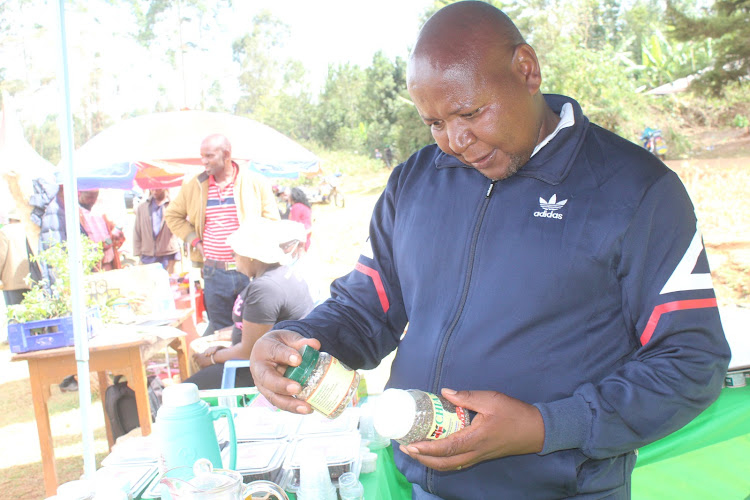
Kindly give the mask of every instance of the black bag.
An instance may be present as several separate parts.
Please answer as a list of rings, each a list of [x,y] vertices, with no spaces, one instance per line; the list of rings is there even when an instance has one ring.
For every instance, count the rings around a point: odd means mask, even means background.
[[[125,382],[121,382],[121,374],[114,377],[114,383],[107,388],[104,399],[105,410],[110,424],[114,440],[140,426],[138,417],[135,393]],[[160,379],[151,375],[148,379],[148,392],[152,421],[154,421],[158,410],[161,405],[162,393],[164,387]]]

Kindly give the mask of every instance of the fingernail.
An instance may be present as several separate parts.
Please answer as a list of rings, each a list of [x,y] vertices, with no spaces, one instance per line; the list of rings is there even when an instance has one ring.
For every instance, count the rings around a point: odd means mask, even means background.
[[[401,445],[399,445],[399,447],[400,451],[408,455],[409,453],[405,446]]]
[[[447,388],[443,388],[442,390],[444,394],[454,395],[457,394],[457,391]]]
[[[419,454],[419,450],[417,448],[410,446],[408,447],[407,448],[407,452],[410,454]]]
[[[289,363],[298,365],[300,361],[299,356],[297,355],[291,355],[289,358]]]
[[[291,395],[295,395],[299,392],[300,388],[298,384],[294,383],[289,383],[286,387],[287,392]]]
[[[304,414],[308,414],[312,413],[312,409],[308,408],[304,406],[301,405],[296,408],[296,409],[298,413]]]

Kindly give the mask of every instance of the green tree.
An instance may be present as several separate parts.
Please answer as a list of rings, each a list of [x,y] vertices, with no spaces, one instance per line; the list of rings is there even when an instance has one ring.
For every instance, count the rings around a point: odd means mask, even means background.
[[[347,63],[336,65],[329,65],[328,75],[322,91],[319,96],[315,112],[315,120],[313,126],[313,139],[325,147],[331,149],[339,148],[352,151],[363,151],[366,146],[367,133],[365,125],[362,121],[361,100],[366,83],[365,74],[359,66]]]
[[[277,85],[284,72],[284,64],[277,55],[277,50],[283,46],[289,35],[289,27],[271,14],[269,10],[264,10],[252,18],[249,33],[234,41],[232,45],[234,61],[238,63],[240,68],[239,83],[242,94],[236,106],[236,111],[241,114],[252,115],[263,99],[270,94]]]
[[[399,98],[400,93],[406,88],[406,61],[399,57],[392,62],[379,50],[373,57],[372,65],[364,70],[366,81],[363,91],[361,109],[361,121],[368,123],[366,146],[369,152],[377,148],[381,149],[396,142],[399,126],[399,110],[404,104]]]
[[[285,65],[282,88],[278,93],[263,96],[253,116],[254,119],[272,127],[293,139],[307,141],[312,139],[313,133],[313,124],[315,108],[311,101],[311,96],[305,68],[300,61],[288,60]]]
[[[673,36],[679,41],[700,40],[714,40],[712,46],[714,58],[713,66],[706,71],[698,81],[699,87],[709,88],[716,95],[721,94],[725,86],[731,82],[745,83],[750,73],[750,0],[716,0],[712,7],[705,15],[699,16],[685,13],[684,5],[677,0],[667,0],[667,17],[674,26]]]
[[[153,110],[158,112],[183,107],[203,108],[207,106],[215,108],[220,106],[215,96],[206,93],[207,86],[202,86],[194,92],[188,92],[189,83],[196,79],[187,77],[188,67],[201,73],[199,80],[215,81],[214,76],[208,73],[213,69],[203,63],[203,55],[213,48],[214,34],[225,29],[219,21],[221,13],[232,5],[231,0],[220,0],[209,2],[205,0],[103,0],[111,3],[128,5],[136,25],[130,34],[139,45],[159,54],[168,66],[181,74],[182,86],[180,93],[170,88],[167,96],[156,103]],[[160,82],[153,82],[154,87],[160,86]],[[146,79],[153,75],[144,75]]]

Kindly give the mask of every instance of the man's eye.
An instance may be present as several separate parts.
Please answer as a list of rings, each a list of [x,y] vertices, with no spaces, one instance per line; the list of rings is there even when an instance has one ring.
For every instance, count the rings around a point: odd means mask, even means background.
[[[471,118],[478,114],[481,109],[482,108],[478,108],[470,112],[462,114],[461,116],[465,118]]]
[[[443,123],[442,121],[434,121],[429,124],[432,129],[438,130],[442,129]]]

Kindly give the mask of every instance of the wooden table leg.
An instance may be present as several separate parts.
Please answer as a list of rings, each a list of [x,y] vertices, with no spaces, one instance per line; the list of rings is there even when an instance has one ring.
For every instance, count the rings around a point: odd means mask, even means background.
[[[105,396],[106,398],[106,391],[110,384],[109,383],[107,372],[103,371],[97,372],[99,383],[100,396],[104,417],[107,440],[110,452],[115,443],[109,418],[107,414]]]
[[[137,409],[142,435],[147,437],[151,432],[151,414],[146,375],[144,362],[141,353],[140,347],[136,346],[128,349],[130,358],[130,364],[132,376],[131,387],[135,393]]]
[[[38,360],[28,360],[29,375],[34,409],[37,426],[42,461],[45,491],[45,496],[52,496],[56,494],[58,482],[56,470],[53,444],[47,402],[50,396],[50,387],[48,383],[43,383],[42,372],[43,368]]]
[[[187,345],[185,337],[177,337],[168,345],[174,349],[177,355],[181,381],[185,381],[190,375],[190,365],[188,362],[187,351],[188,353]]]

